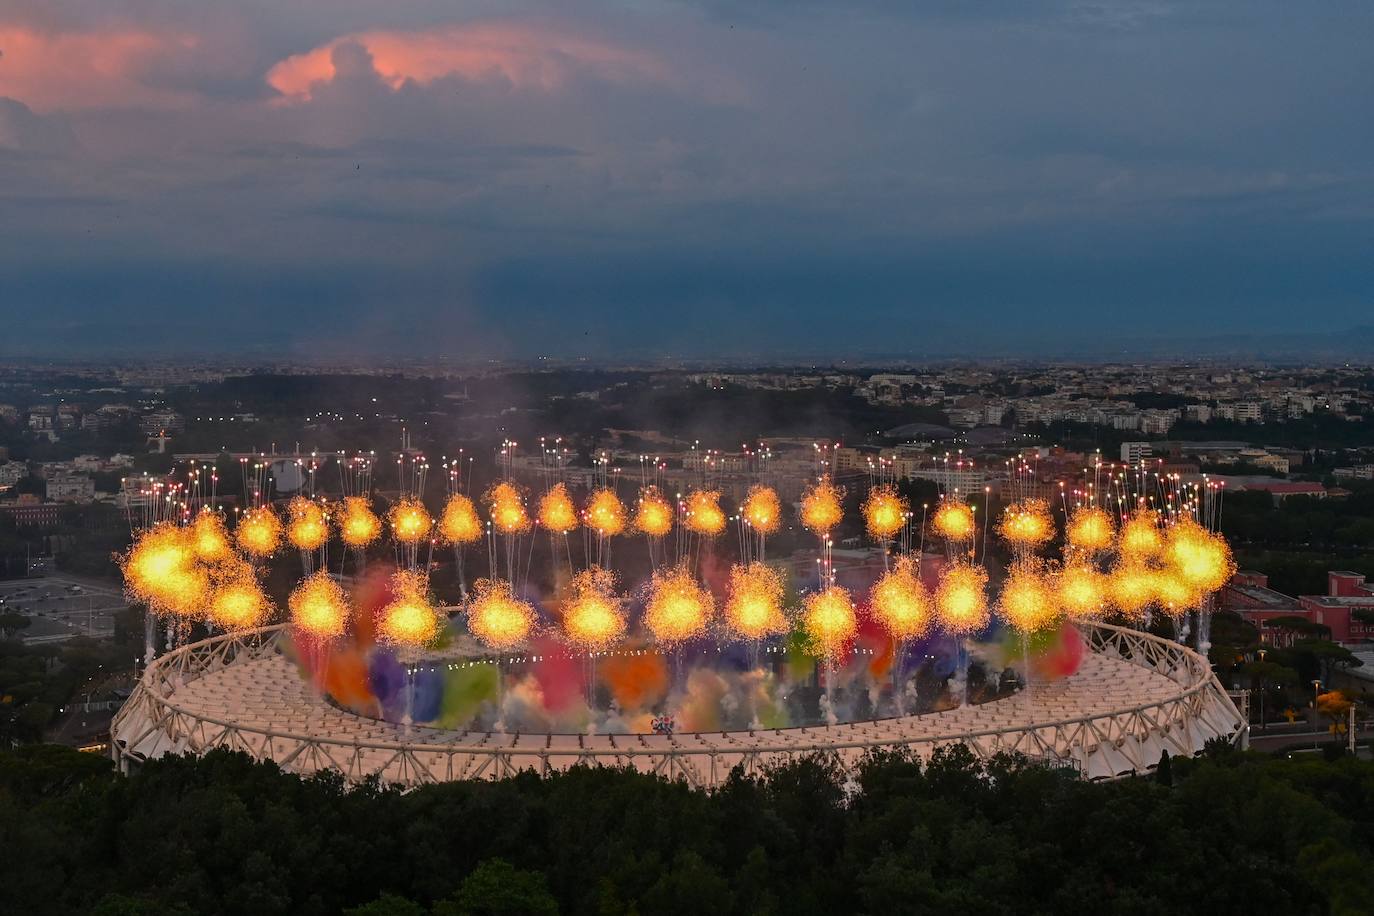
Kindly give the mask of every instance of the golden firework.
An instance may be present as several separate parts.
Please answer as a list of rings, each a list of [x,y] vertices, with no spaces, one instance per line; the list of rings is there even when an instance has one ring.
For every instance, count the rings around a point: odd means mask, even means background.
[[[1208,530],[1193,520],[1185,518],[1174,524],[1168,532],[1164,554],[1169,567],[1182,581],[1198,592],[1208,593],[1220,590],[1231,578],[1235,570],[1229,545],[1222,536]]]
[[[240,519],[235,531],[236,542],[241,550],[250,556],[257,558],[266,558],[275,552],[280,544],[282,536],[282,524],[275,511],[268,504],[260,507],[247,510]]]
[[[310,576],[297,585],[288,598],[288,607],[293,627],[318,639],[327,639],[341,636],[347,628],[351,610],[346,594],[339,584],[322,569]]]
[[[652,579],[645,611],[645,624],[660,644],[670,646],[686,641],[702,634],[714,614],[714,602],[709,592],[697,582],[684,563],[668,570],[655,573]]]
[[[720,534],[726,526],[726,517],[719,504],[719,491],[695,489],[688,495],[685,525],[689,530],[706,537],[713,537]]]
[[[779,498],[775,490],[770,487],[756,484],[751,487],[741,508],[742,515],[751,528],[762,535],[770,535],[776,533],[780,527],[782,513]]]
[[[633,526],[639,531],[651,537],[662,537],[671,532],[674,514],[672,505],[665,499],[656,487],[651,486],[642,488]]]
[[[586,524],[602,537],[612,537],[620,534],[625,529],[627,522],[627,515],[625,507],[615,492],[607,487],[596,491],[589,498],[586,510]]]
[[[803,626],[813,653],[824,658],[833,658],[841,654],[857,632],[857,618],[853,602],[848,591],[842,587],[833,585],[822,591],[807,596],[803,616]]]
[[[196,554],[195,541],[190,529],[181,528],[169,523],[163,523],[141,533],[122,562],[126,588],[132,597],[147,604],[153,612],[181,617],[194,617],[204,612],[209,585],[208,574],[195,564]]]
[[[379,611],[377,625],[378,640],[391,645],[409,647],[419,647],[434,641],[440,630],[440,621],[438,613],[428,596],[428,587],[424,576],[414,571],[402,570],[394,574],[391,581],[392,600]]]
[[[151,607],[154,611],[185,619],[199,618],[206,612],[211,585],[209,576],[203,568],[192,567],[175,570],[166,576]]]
[[[429,536],[434,521],[419,498],[402,497],[393,504],[388,514],[388,518],[395,541],[405,545],[415,545]]]
[[[1083,620],[1095,618],[1102,614],[1108,601],[1108,579],[1095,568],[1085,563],[1073,563],[1062,568],[1053,579],[1060,604],[1071,618]]]
[[[605,650],[616,643],[625,634],[626,622],[621,600],[614,590],[614,575],[599,567],[593,566],[577,574],[572,581],[570,598],[566,604],[562,622],[564,637],[569,644],[585,651],[593,652]]]
[[[225,630],[244,630],[258,626],[267,620],[273,610],[272,603],[261,587],[251,567],[244,564],[235,566],[225,574],[217,576],[209,601],[210,619]]]
[[[1070,547],[1090,553],[1098,552],[1110,548],[1116,533],[1111,515],[1101,508],[1094,506],[1084,506],[1075,510],[1070,517],[1066,534],[1066,540]]]
[[[887,540],[897,534],[905,525],[908,505],[905,499],[899,495],[895,487],[889,484],[870,488],[862,508],[868,533],[872,537],[879,540]]]
[[[561,482],[556,484],[540,498],[538,517],[540,525],[551,532],[566,533],[575,529],[579,525],[577,512],[565,485]]]
[[[1156,598],[1156,571],[1142,564],[1129,562],[1113,569],[1109,578],[1108,592],[1111,604],[1114,608],[1127,617],[1140,617]]]
[[[986,590],[987,574],[983,568],[966,563],[956,563],[949,566],[942,572],[935,596],[936,617],[944,630],[955,635],[963,635],[979,631],[987,625],[989,618]]]
[[[347,546],[357,549],[363,549],[376,541],[381,534],[382,526],[381,521],[371,508],[367,498],[359,496],[350,496],[343,501],[340,529],[342,539]]]
[[[521,492],[516,485],[508,481],[503,481],[496,484],[487,491],[485,498],[492,523],[499,533],[510,535],[522,534],[528,530],[531,524]]]
[[[843,491],[834,485],[828,474],[811,486],[803,493],[800,505],[800,518],[806,528],[819,536],[824,536],[844,518],[842,505]]]
[[[1055,527],[1048,505],[1044,500],[1032,498],[1018,501],[1006,507],[999,522],[998,531],[1001,538],[1016,551],[1029,552],[1043,545],[1054,537]]]
[[[788,623],[782,607],[784,588],[781,574],[775,569],[761,562],[754,562],[747,565],[734,565],[730,574],[730,593],[723,610],[725,622],[733,635],[746,640],[757,640],[786,631]]]
[[[939,505],[932,519],[932,524],[937,533],[953,544],[964,543],[972,540],[976,531],[974,513],[966,503],[953,498],[945,498]]]
[[[534,610],[530,604],[517,598],[509,581],[496,579],[481,579],[476,583],[467,608],[467,622],[469,631],[488,648],[497,651],[507,651],[518,647],[525,641],[534,624]]]
[[[1060,609],[1058,596],[1050,581],[1036,565],[1029,562],[1021,562],[1013,565],[1000,590],[997,606],[999,616],[1017,630],[1026,633],[1041,629],[1058,619]]]
[[[1128,563],[1142,563],[1158,556],[1163,549],[1164,539],[1159,526],[1159,516],[1151,510],[1139,510],[1128,517],[1118,534],[1118,550],[1122,558]]]
[[[444,508],[439,525],[440,534],[445,542],[452,546],[459,546],[474,542],[482,537],[483,527],[473,502],[470,498],[462,494],[456,493],[450,496]]]
[[[233,555],[233,548],[222,515],[207,509],[200,512],[193,523],[191,529],[196,557],[203,562],[216,563],[227,560]]]
[[[328,540],[329,533],[325,513],[320,504],[303,496],[297,496],[292,498],[288,504],[288,513],[287,536],[293,546],[303,551],[312,551],[318,549]]]
[[[1203,593],[1186,578],[1173,568],[1155,571],[1153,576],[1154,600],[1161,610],[1172,616],[1181,616],[1200,605]]]
[[[872,587],[869,598],[871,610],[875,619],[894,640],[900,641],[916,639],[923,635],[931,625],[932,607],[931,598],[920,578],[916,561],[906,555],[898,559],[891,570],[885,573]]]

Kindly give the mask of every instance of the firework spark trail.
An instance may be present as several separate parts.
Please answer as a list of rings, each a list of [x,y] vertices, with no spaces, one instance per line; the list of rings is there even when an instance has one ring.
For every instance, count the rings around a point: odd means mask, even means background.
[[[819,543],[820,561],[818,565],[819,579],[818,586],[824,589],[834,584],[834,576],[831,532],[843,518],[843,491],[835,486],[829,475],[823,475],[802,494],[800,505],[800,520],[805,527],[817,536]]]
[[[870,488],[862,508],[868,534],[882,544],[884,568],[888,567],[889,546],[894,536],[902,530],[906,523],[909,507],[905,499],[899,495],[895,487],[890,484],[883,484]]]

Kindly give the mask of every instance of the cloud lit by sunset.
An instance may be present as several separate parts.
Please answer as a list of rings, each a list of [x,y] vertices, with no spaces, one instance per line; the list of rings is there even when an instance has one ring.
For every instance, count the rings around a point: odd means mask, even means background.
[[[409,82],[425,85],[451,76],[471,81],[499,81],[517,89],[552,91],[562,87],[575,71],[610,80],[658,78],[663,72],[651,56],[548,27],[514,22],[490,22],[440,27],[416,32],[370,31],[342,36],[304,53],[293,55],[273,66],[265,78],[272,88],[291,100],[308,100],[316,86],[336,79],[338,67],[337,50],[352,45],[366,51],[379,78],[394,91]]]

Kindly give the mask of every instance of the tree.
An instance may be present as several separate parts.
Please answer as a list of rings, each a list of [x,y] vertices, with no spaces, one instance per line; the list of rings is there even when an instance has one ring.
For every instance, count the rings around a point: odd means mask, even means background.
[[[1334,690],[1318,694],[1316,701],[1316,707],[1319,714],[1331,720],[1328,730],[1334,735],[1340,735],[1346,731],[1348,714],[1354,703],[1346,694],[1338,690]]]
[[[1319,671],[1318,678],[1325,684],[1335,668],[1361,667],[1364,663],[1346,648],[1336,643],[1325,640],[1301,640],[1291,647],[1293,651],[1307,655],[1315,659]]]
[[[11,612],[0,613],[0,630],[6,638],[12,638],[21,630],[27,628],[31,625],[31,619],[19,612]]]
[[[559,910],[557,900],[550,894],[545,876],[541,873],[518,869],[502,858],[483,860],[466,878],[452,897],[435,905],[433,912],[436,916],[556,916]]]
[[[426,916],[425,908],[408,899],[388,893],[384,893],[371,902],[344,910],[345,916]]]

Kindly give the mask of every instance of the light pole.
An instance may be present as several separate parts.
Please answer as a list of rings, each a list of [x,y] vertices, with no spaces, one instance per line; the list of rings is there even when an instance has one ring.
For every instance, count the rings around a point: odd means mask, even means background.
[[[1267,722],[1265,716],[1265,696],[1263,671],[1263,667],[1259,678],[1261,729],[1263,731],[1267,731]],[[1259,658],[1262,666],[1265,660],[1267,650],[1260,648],[1258,651]]]
[[[1318,699],[1321,686],[1321,680],[1312,680],[1314,690],[1313,713],[1314,741],[1314,750],[1319,748],[1319,731],[1317,730],[1318,704]]]

